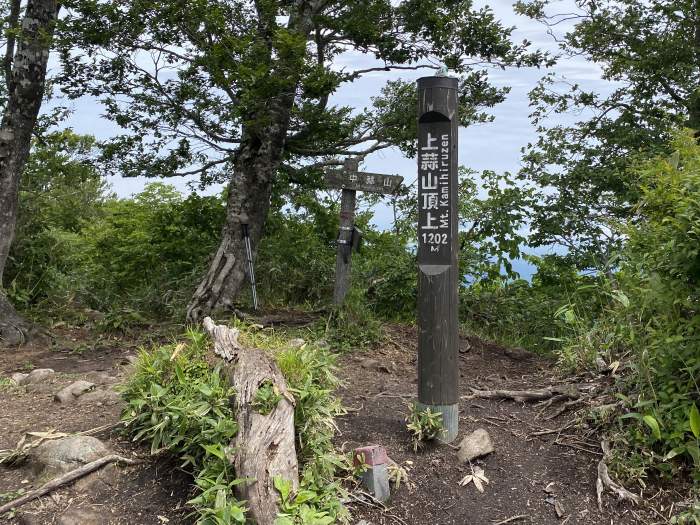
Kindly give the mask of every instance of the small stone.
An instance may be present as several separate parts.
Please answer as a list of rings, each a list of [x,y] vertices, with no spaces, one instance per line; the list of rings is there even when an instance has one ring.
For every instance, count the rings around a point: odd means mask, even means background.
[[[20,384],[25,385],[38,383],[42,382],[55,373],[53,369],[47,369],[37,369],[33,370],[24,378]]]
[[[57,476],[68,472],[111,453],[107,446],[100,440],[91,436],[69,436],[56,440],[48,441],[33,449],[28,453],[29,466],[39,482],[44,482]],[[78,492],[93,491],[98,488],[109,489],[116,484],[119,473],[113,462],[76,481],[71,488]]]
[[[372,525],[371,523],[366,521],[367,520],[362,520],[358,522],[357,521],[356,525]]]
[[[67,386],[58,392],[54,397],[54,401],[66,404],[75,401],[77,398],[93,389],[95,385],[87,381],[79,380]]]
[[[104,511],[91,508],[70,508],[58,518],[58,525],[105,525],[109,522],[105,516],[104,518]]]
[[[119,379],[104,372],[96,371],[92,371],[85,374],[85,379],[90,382],[96,385],[104,385],[118,383]]]
[[[365,369],[373,370],[378,368],[379,364],[380,363],[376,360],[370,358],[366,358],[361,361],[360,366]]]
[[[20,385],[24,383],[23,382],[28,376],[28,374],[25,374],[17,372],[17,373],[12,374],[10,378],[16,385]]]
[[[459,449],[457,455],[460,462],[464,463],[489,454],[494,452],[494,446],[490,436],[485,429],[480,428],[463,438],[459,445]]]
[[[302,347],[305,343],[305,340],[301,338],[294,338],[288,342],[288,346],[292,348],[298,348]]]
[[[109,389],[102,389],[98,390],[94,390],[83,395],[78,399],[81,404],[93,403],[101,405],[114,405],[122,402],[121,396],[113,390]]]
[[[321,339],[316,342],[316,346],[321,349],[325,350],[329,350],[331,346],[325,339]]]

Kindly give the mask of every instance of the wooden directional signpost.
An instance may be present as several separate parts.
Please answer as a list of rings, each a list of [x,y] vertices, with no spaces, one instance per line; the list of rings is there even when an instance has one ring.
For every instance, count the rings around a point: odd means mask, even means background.
[[[418,265],[419,272],[418,291],[418,317],[419,335],[418,354],[419,406],[441,413],[445,430],[441,440],[449,443],[458,436],[458,286],[460,282],[458,272],[457,162],[458,126],[457,79],[448,77],[425,77],[418,80]]]
[[[336,274],[334,293],[334,303],[339,306],[344,300],[350,285],[351,253],[360,233],[354,226],[354,222],[357,191],[370,192],[384,194],[391,194],[397,191],[403,181],[403,177],[397,176],[363,172],[358,171],[359,162],[357,158],[345,158],[343,170],[330,170],[325,173],[325,179],[327,187],[342,190],[340,221],[340,229],[337,241]]]

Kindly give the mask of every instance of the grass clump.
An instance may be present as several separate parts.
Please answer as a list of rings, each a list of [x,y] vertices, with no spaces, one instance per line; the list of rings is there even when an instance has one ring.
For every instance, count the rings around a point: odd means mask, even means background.
[[[442,414],[438,412],[434,412],[429,408],[422,408],[416,403],[408,404],[409,412],[406,418],[406,427],[410,434],[413,446],[415,452],[425,444],[425,442],[433,440],[441,436],[445,431],[442,419]]]
[[[208,343],[205,335],[196,331],[188,331],[186,343],[168,345],[141,352],[133,373],[121,392],[128,403],[122,418],[133,440],[148,443],[153,454],[167,452],[180,458],[183,467],[192,472],[198,492],[188,503],[194,507],[198,525],[227,525],[246,522],[246,505],[234,497],[233,488],[244,480],[238,478],[230,461],[228,447],[238,430],[230,398],[236,394],[227,384],[217,367],[212,368],[205,360]],[[334,373],[334,360],[330,353],[312,344],[296,347],[287,346],[284,334],[261,332],[239,324],[243,344],[252,343],[270,353],[278,363],[287,381],[289,390],[295,399],[295,422],[297,453],[300,466],[300,485],[297,491],[291,491],[291,482],[280,479],[274,482],[282,500],[277,525],[311,524],[322,525],[345,521],[347,513],[340,501],[342,490],[336,479],[338,468],[347,468],[346,460],[335,452],[332,443],[335,427],[333,419],[342,409],[334,394],[338,381]],[[280,393],[270,381],[259,386],[253,408],[261,413],[270,413],[279,401]]]

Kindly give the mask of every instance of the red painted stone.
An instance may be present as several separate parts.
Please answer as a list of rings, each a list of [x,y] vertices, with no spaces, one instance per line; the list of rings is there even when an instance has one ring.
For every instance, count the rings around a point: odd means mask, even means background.
[[[379,445],[368,445],[368,446],[356,448],[353,456],[355,465],[357,466],[363,463],[370,466],[388,464],[388,456],[384,447]]]

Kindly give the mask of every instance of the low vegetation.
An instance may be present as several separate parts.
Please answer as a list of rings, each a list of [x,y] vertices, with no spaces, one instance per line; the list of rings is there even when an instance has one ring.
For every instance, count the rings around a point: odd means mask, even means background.
[[[141,351],[130,379],[123,389],[123,395],[128,403],[122,418],[127,431],[133,440],[149,444],[152,455],[166,453],[181,459],[181,467],[192,471],[197,492],[189,502],[195,510],[197,523],[223,525],[246,522],[246,505],[233,496],[234,486],[247,481],[237,477],[228,455],[228,445],[238,430],[229,399],[236,394],[226,384],[219,369],[208,364],[206,359],[210,344],[206,336],[197,331],[188,331],[184,341]],[[349,464],[345,457],[336,453],[331,441],[336,429],[332,419],[342,411],[333,391],[337,385],[332,355],[312,343],[300,347],[289,347],[287,339],[275,333],[262,333],[240,326],[244,331],[243,338],[270,352],[279,365],[295,399],[295,422],[298,458],[300,462],[300,488],[292,494],[290,482],[280,479],[274,480],[282,502],[277,525],[298,524],[321,525],[344,521],[347,513],[340,502],[342,491],[337,475],[347,469]],[[279,398],[271,385],[262,385],[256,394],[254,409],[265,413],[271,411]]]

